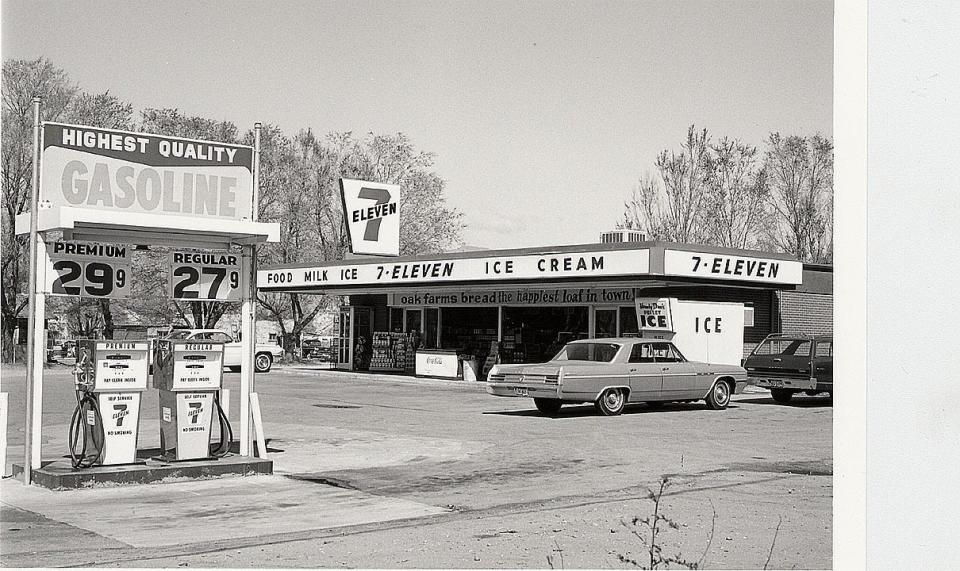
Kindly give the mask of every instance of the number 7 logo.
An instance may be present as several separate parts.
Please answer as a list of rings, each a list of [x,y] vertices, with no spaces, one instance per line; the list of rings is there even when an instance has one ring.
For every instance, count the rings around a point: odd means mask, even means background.
[[[114,417],[117,421],[116,424],[117,428],[122,427],[124,419],[127,413],[128,404],[114,404],[113,409],[118,412],[115,412]]]
[[[202,402],[189,402],[188,405],[190,409],[188,412],[188,416],[190,417],[191,424],[197,424],[202,407]]]
[[[386,204],[390,201],[391,193],[385,189],[381,189],[362,187],[357,197],[364,199],[374,200],[376,205]],[[367,221],[363,239],[367,241],[378,241],[380,227],[382,220],[381,218],[375,218]]]

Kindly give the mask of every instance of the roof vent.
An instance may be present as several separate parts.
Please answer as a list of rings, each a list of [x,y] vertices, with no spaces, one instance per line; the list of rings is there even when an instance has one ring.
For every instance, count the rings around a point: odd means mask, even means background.
[[[600,235],[600,242],[605,244],[608,243],[624,243],[641,242],[645,241],[645,236],[640,230],[630,229],[618,229],[605,232]]]

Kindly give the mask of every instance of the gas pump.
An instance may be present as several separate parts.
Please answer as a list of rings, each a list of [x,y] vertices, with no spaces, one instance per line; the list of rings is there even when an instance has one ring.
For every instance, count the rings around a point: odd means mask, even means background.
[[[77,405],[72,417],[68,437],[72,465],[76,470],[98,465],[132,464],[136,461],[141,393],[147,386],[149,344],[145,341],[80,340],[77,344],[77,362],[75,370]]]
[[[228,453],[232,439],[232,429],[220,403],[224,346],[222,342],[179,340],[158,340],[154,362],[153,387],[159,389],[159,393],[162,458],[166,460],[190,460],[222,457]],[[210,437],[214,410],[216,410],[220,428],[220,444],[211,450]]]

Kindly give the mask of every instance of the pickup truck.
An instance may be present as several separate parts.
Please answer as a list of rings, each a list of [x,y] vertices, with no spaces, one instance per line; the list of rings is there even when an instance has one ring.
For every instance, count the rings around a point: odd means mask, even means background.
[[[183,329],[173,331],[165,338],[184,340],[203,340],[223,342],[224,348],[223,365],[233,371],[239,371],[241,367],[241,344],[225,331],[217,329]],[[271,368],[274,361],[283,357],[283,349],[279,345],[256,343],[254,350],[254,372],[268,372]]]
[[[810,395],[826,392],[832,397],[833,387],[832,336],[814,336],[773,334],[766,337],[743,362],[743,366],[752,382],[758,386],[769,389],[774,400],[779,403],[788,403],[794,394],[800,392]]]

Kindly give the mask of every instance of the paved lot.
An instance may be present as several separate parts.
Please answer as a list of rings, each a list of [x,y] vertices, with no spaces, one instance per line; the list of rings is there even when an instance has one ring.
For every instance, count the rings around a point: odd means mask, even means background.
[[[275,476],[64,492],[28,489],[7,478],[2,487],[2,565],[44,565],[254,567],[628,567],[619,558],[643,558],[643,544],[631,532],[631,519],[649,515],[653,508],[646,491],[669,477],[660,512],[677,522],[657,540],[666,554],[675,555],[716,568],[762,568],[769,558],[769,568],[830,568],[832,537],[832,409],[824,399],[801,398],[792,406],[777,405],[763,392],[737,396],[727,411],[707,411],[702,404],[670,405],[654,410],[638,404],[619,417],[600,417],[588,406],[565,407],[558,419],[539,416],[528,399],[499,399],[482,393],[483,385],[279,368],[257,380]],[[50,370],[45,384],[44,457],[65,453],[66,424],[73,405],[72,385],[66,371]],[[3,368],[3,390],[11,392],[8,462],[22,459],[22,368]],[[145,396],[141,447],[157,445],[157,403],[154,391]],[[226,387],[237,388],[239,375],[227,374]],[[237,418],[238,403],[233,401],[231,418]]]

